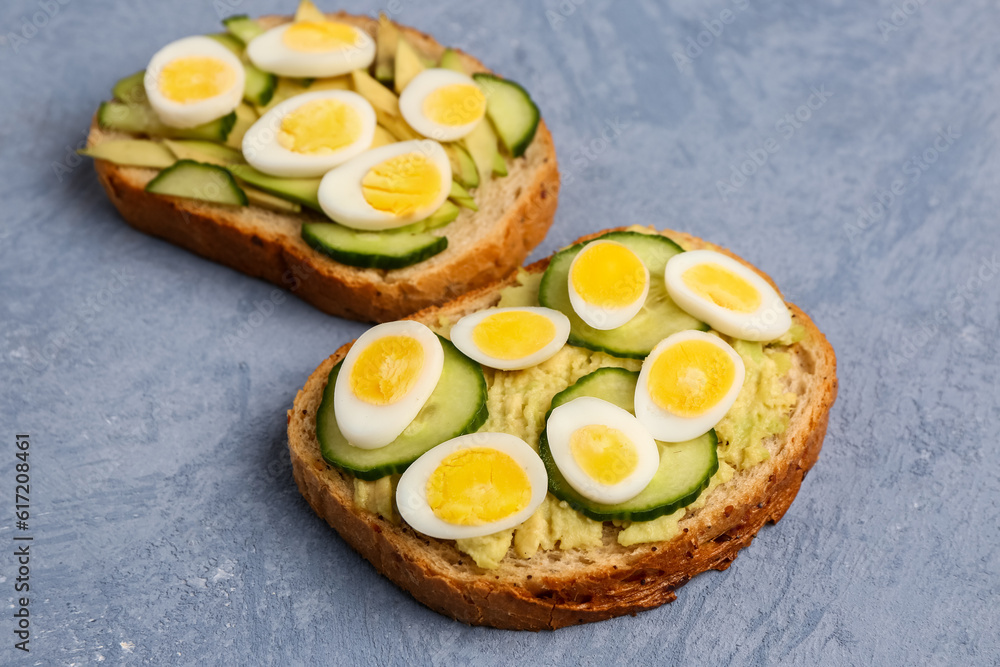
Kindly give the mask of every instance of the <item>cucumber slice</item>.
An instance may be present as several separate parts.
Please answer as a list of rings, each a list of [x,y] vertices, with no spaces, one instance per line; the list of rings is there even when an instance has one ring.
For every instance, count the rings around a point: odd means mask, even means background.
[[[239,15],[226,18],[222,22],[229,33],[241,41],[244,45],[249,43],[251,40],[265,32],[258,22],[245,15]]]
[[[244,42],[230,33],[218,33],[208,35],[208,37],[220,43],[241,59],[245,75],[245,81],[243,99],[250,104],[264,106],[269,103],[276,89],[277,83],[277,77],[273,74],[265,72],[252,64],[246,56],[244,50]]]
[[[452,181],[451,188],[449,195],[449,199],[462,207],[467,208],[473,211],[478,211],[478,207],[470,193],[457,182]]]
[[[248,199],[227,170],[219,166],[187,160],[181,160],[164,170],[146,185],[146,192],[182,197],[235,206],[248,206]]]
[[[243,99],[248,103],[259,106],[266,106],[271,101],[277,86],[277,77],[273,74],[265,72],[244,59],[243,65],[245,73],[245,81]]]
[[[207,35],[206,36],[221,44],[238,57],[243,53],[244,47],[244,43],[233,35],[227,32],[215,33]]]
[[[116,164],[161,169],[168,167],[175,163],[176,158],[167,147],[160,143],[150,140],[130,140],[106,141],[89,148],[85,148],[77,151],[80,155],[106,160]]]
[[[231,164],[226,167],[236,178],[265,192],[311,208],[322,213],[318,200],[318,190],[321,178],[282,178],[269,175],[259,171],[249,165],[243,164]]]
[[[660,465],[654,477],[643,491],[628,501],[616,504],[596,503],[584,497],[569,485],[556,465],[550,451],[545,432],[540,437],[539,452],[548,473],[550,492],[557,498],[565,501],[572,507],[592,519],[600,521],[616,520],[647,521],[672,513],[694,502],[708,485],[711,478],[718,469],[717,447],[718,441],[715,431],[711,430],[699,438],[681,443],[664,443],[657,441],[660,457]],[[634,413],[634,393],[639,374],[619,368],[602,368],[582,378],[553,398],[552,409],[581,396],[601,398]]]
[[[568,280],[570,264],[586,243],[577,244],[555,254],[541,280],[539,291],[539,305],[558,310],[568,316],[572,325],[568,344],[605,352],[620,357],[644,359],[661,340],[676,332],[691,329],[708,330],[708,326],[680,309],[667,294],[664,279],[664,272],[667,260],[683,250],[677,245],[662,235],[631,232],[610,232],[597,238],[617,241],[634,251],[648,268],[650,276],[649,292],[643,307],[635,317],[623,326],[610,330],[598,330],[587,325],[574,311],[569,299]]]
[[[301,233],[308,245],[345,265],[366,268],[395,269],[413,265],[441,252],[448,246],[447,238],[424,232],[366,232],[352,229],[336,223],[303,223]]]
[[[463,355],[450,341],[439,337],[444,350],[444,363],[440,380],[425,405],[411,424],[395,441],[381,448],[368,450],[355,447],[349,444],[339,430],[334,412],[334,390],[342,362],[332,369],[316,419],[316,432],[323,458],[330,464],[364,480],[374,480],[391,474],[400,473],[422,454],[446,440],[476,431],[486,420],[488,413],[486,404],[487,387],[481,366]]]
[[[162,123],[148,104],[131,104],[113,101],[101,103],[98,113],[98,123],[101,128],[135,134],[173,138],[199,139],[222,142],[226,141],[236,122],[236,113],[234,112],[208,123],[191,128],[172,128]]]
[[[145,104],[149,101],[144,88],[145,69],[124,78],[118,81],[112,89],[112,93],[115,99],[128,104]]]
[[[491,74],[477,73],[472,76],[483,90],[487,98],[487,115],[508,152],[514,157],[521,157],[534,138],[540,119],[540,112],[528,93],[520,85],[515,82],[497,77]]]

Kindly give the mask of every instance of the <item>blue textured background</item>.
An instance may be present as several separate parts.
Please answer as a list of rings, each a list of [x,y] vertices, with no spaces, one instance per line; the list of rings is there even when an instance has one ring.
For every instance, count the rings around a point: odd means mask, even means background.
[[[635,617],[537,635],[465,627],[430,612],[379,576],[310,511],[294,487],[285,448],[285,410],[310,371],[364,326],[327,317],[293,297],[267,305],[275,289],[131,230],[109,205],[89,164],[73,157],[95,109],[117,78],[141,68],[158,47],[172,39],[217,29],[220,14],[290,12],[294,2],[223,0],[197,2],[22,0],[0,6],[0,220],[2,379],[0,383],[0,599],[13,602],[14,433],[31,433],[33,559],[31,605],[34,633],[30,657],[13,650],[11,611],[0,614],[0,664],[206,664],[496,661],[691,664],[996,664],[1000,655],[998,337],[1000,166],[1000,9],[993,0],[775,2],[724,0],[626,3],[580,0],[512,6],[464,1],[392,0],[393,17],[471,52],[531,90],[554,134],[565,178],[556,225],[534,257],[546,255],[583,233],[636,221],[683,229],[730,247],[768,272],[818,322],[838,352],[841,387],[820,460],[782,523],[766,528],[726,573],[705,573],[682,589],[675,604]],[[22,26],[47,5],[58,12],[34,33]],[[351,1],[346,8],[370,14],[386,5]]]

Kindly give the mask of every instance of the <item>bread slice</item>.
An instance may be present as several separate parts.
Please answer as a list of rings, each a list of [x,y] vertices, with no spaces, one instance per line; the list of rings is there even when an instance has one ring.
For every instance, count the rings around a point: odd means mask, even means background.
[[[791,504],[807,471],[816,462],[826,430],[829,410],[837,394],[836,361],[832,347],[806,314],[790,303],[794,322],[805,326],[808,336],[788,349],[794,360],[786,382],[799,398],[784,433],[766,440],[771,459],[738,473],[728,482],[704,493],[705,504],[689,510],[680,523],[681,534],[670,541],[624,547],[617,543],[614,530],[606,525],[602,546],[591,550],[541,551],[528,560],[508,555],[495,570],[481,570],[449,542],[425,537],[401,523],[395,523],[357,507],[353,500],[353,478],[324,463],[315,434],[315,418],[330,371],[351,347],[346,344],[316,369],[297,396],[288,415],[289,446],[296,484],[310,505],[351,545],[385,575],[430,608],[467,623],[509,629],[551,629],[639,612],[675,600],[675,590],[695,575],[709,569],[725,570],[765,523],[778,521]],[[451,320],[496,304],[502,288],[517,281],[512,277],[440,307],[416,313],[411,318],[432,325],[443,315]],[[689,235],[662,231],[686,249],[718,248]],[[549,260],[542,260],[526,268],[533,273],[545,271]]]
[[[556,211],[560,182],[553,138],[542,120],[525,156],[508,161],[509,176],[492,179],[475,191],[478,213],[463,209],[458,219],[436,233],[448,236],[448,249],[418,264],[395,270],[368,269],[345,266],[309,247],[300,236],[301,223],[306,219],[325,220],[319,213],[285,214],[253,206],[234,208],[194,200],[151,194],[143,189],[156,173],[153,169],[120,166],[104,160],[95,160],[97,175],[114,205],[131,226],[252,276],[262,278],[290,290],[309,303],[330,314],[362,321],[390,321],[429,306],[439,304],[510,275],[545,237]],[[445,48],[429,36],[401,25],[402,34],[423,54],[437,60]],[[377,20],[340,13],[330,17],[357,25],[374,34]],[[88,146],[127,135],[100,130],[95,119],[89,133]],[[482,62],[462,52],[462,62],[468,72],[489,72]],[[258,20],[267,28],[288,21],[290,17],[267,16]]]

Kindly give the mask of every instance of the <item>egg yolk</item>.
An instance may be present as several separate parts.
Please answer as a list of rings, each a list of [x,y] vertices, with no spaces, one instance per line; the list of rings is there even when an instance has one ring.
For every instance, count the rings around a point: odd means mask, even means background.
[[[662,352],[652,365],[648,377],[648,390],[653,402],[661,408],[681,417],[695,417],[710,409],[721,401],[732,387],[736,373],[735,363],[727,353],[714,344],[701,340],[686,340],[673,345]]]
[[[443,125],[454,127],[470,124],[482,118],[485,113],[486,105],[486,100],[485,96],[478,86],[467,84],[453,84],[437,88],[424,99],[423,106],[423,112],[430,120]]]
[[[638,452],[633,442],[620,430],[600,424],[591,424],[578,429],[570,435],[569,448],[574,459],[587,476],[601,484],[611,485],[620,483],[635,471],[638,465]]]
[[[216,58],[201,56],[193,56],[174,59],[167,63],[160,72],[159,83],[160,92],[169,100],[183,104],[201,101],[217,96],[231,88],[236,83],[236,74],[228,64]]]
[[[718,264],[706,263],[696,265],[686,270],[682,276],[684,284],[699,296],[725,309],[743,313],[754,313],[761,305],[761,296],[757,289],[742,277]]]
[[[282,35],[282,42],[289,48],[295,51],[307,53],[321,53],[338,50],[355,45],[358,39],[357,30],[351,26],[341,23],[329,21],[320,22],[306,21],[301,21],[292,24]]]
[[[378,164],[368,171],[362,180],[362,192],[365,199],[373,208],[400,217],[406,217],[423,208],[433,205],[442,187],[442,175],[434,163],[421,153],[412,152],[393,157]]]
[[[509,311],[496,313],[485,317],[473,328],[472,338],[475,345],[485,354],[498,359],[509,360],[524,358],[539,351],[552,341],[556,333],[556,327],[550,319],[537,313],[520,311]]]
[[[330,154],[353,143],[360,137],[362,121],[357,111],[348,104],[336,99],[319,99],[303,104],[282,119],[278,140],[279,144],[289,150],[302,154]]]
[[[441,520],[451,524],[473,526],[486,524],[503,519],[524,509],[531,501],[531,486],[527,475],[522,467],[509,455],[494,449],[482,447],[459,450],[445,457],[429,477],[426,486],[427,501],[435,515]]]
[[[643,263],[636,254],[623,245],[615,242],[591,243],[582,249],[571,269],[570,280],[576,292],[586,303],[601,307],[616,308],[628,306],[641,297],[647,278]]]
[[[379,338],[369,344],[356,359],[350,378],[351,392],[360,400],[373,405],[386,405],[395,403],[405,396],[414,386],[424,365],[424,349],[419,341],[409,336],[391,335]]]

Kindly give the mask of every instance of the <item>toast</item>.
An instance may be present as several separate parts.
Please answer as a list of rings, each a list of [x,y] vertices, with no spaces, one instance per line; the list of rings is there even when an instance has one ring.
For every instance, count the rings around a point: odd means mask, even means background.
[[[496,569],[482,570],[450,542],[426,537],[403,525],[355,506],[352,477],[328,465],[321,456],[315,430],[315,418],[331,368],[351,349],[346,344],[318,367],[298,393],[288,416],[289,447],[295,481],[306,500],[340,535],[381,572],[428,607],[466,623],[508,629],[551,629],[637,613],[675,600],[677,588],[702,571],[726,569],[765,523],[776,523],[788,509],[809,469],[816,462],[826,430],[829,411],[837,392],[836,361],[832,347],[804,312],[788,303],[794,322],[806,328],[805,340],[789,347],[793,364],[786,378],[787,388],[799,397],[784,432],[765,441],[771,459],[739,472],[730,481],[704,492],[698,506],[689,508],[679,523],[680,533],[669,541],[624,547],[617,543],[613,526],[605,524],[602,546],[593,549],[540,551],[527,560],[507,555]],[[512,276],[449,303],[413,314],[410,318],[432,326],[444,317],[452,320],[497,304],[502,288],[517,284],[518,276]],[[666,235],[686,250],[708,248],[725,252],[773,283],[767,276],[730,253],[689,235],[665,231]],[[528,273],[544,272],[548,258],[526,267]]]
[[[521,158],[508,158],[509,176],[492,179],[477,190],[478,213],[464,209],[455,221],[435,233],[448,237],[447,249],[415,265],[391,270],[353,267],[341,264],[308,246],[299,233],[303,221],[330,221],[316,213],[283,213],[256,206],[238,208],[145,192],[146,185],[158,173],[154,169],[124,166],[98,159],[94,163],[101,184],[124,219],[136,229],[171,242],[204,257],[288,289],[326,313],[360,321],[388,321],[449,300],[508,276],[545,237],[556,211],[560,184],[557,160],[551,134],[542,120],[531,144]],[[436,60],[446,49],[431,37],[412,28],[398,26],[409,42],[425,56]],[[87,141],[88,148],[111,139],[130,138],[124,134],[102,130],[94,118]],[[339,13],[330,17],[374,33],[378,20]],[[457,51],[467,72],[490,72],[478,59]],[[291,17],[267,16],[258,20],[266,28],[288,21]]]

